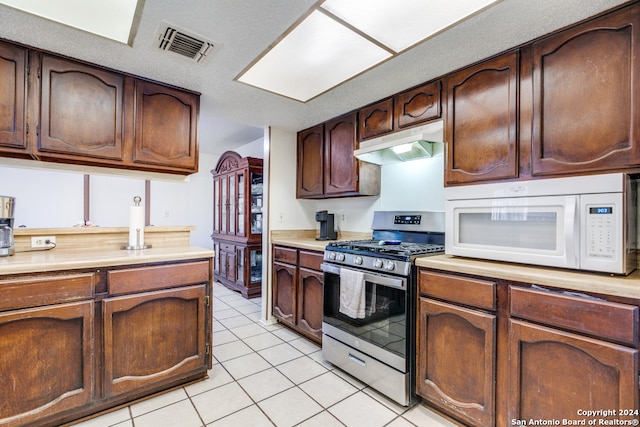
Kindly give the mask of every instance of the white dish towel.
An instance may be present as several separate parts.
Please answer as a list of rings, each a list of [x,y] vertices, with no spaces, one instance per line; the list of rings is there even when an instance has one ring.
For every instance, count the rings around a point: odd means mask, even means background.
[[[355,319],[361,319],[365,318],[366,310],[366,298],[364,273],[362,272],[341,268],[340,277],[340,303],[339,312]]]

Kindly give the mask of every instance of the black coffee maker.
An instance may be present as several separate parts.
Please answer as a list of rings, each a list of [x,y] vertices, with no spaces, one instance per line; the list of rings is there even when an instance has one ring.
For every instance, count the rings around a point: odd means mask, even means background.
[[[315,240],[337,240],[337,234],[334,228],[334,214],[328,214],[328,210],[316,212],[316,221],[320,222],[320,236]]]
[[[0,196],[0,257],[9,256],[14,255],[15,252],[14,247],[14,240],[13,229],[14,219],[15,197]]]

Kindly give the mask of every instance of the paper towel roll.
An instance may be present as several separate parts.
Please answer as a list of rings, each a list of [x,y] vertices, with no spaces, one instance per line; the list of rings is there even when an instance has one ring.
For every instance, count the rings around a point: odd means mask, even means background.
[[[143,206],[130,206],[129,231],[129,246],[132,247],[138,248],[144,245],[144,235],[145,213]]]

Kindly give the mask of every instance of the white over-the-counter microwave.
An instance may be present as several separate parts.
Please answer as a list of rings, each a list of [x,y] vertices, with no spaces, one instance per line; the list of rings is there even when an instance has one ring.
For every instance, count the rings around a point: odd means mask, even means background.
[[[637,202],[636,181],[622,173],[485,184],[445,188],[446,229],[445,234],[445,250],[447,254],[476,258],[618,274],[629,274],[636,268],[637,258],[636,250]]]

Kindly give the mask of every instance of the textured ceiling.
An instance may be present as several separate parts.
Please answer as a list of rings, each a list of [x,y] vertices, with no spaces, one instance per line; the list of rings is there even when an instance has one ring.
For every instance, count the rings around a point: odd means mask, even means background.
[[[261,138],[263,127],[272,126],[295,130],[303,129],[525,42],[623,3],[619,0],[503,0],[479,14],[365,73],[304,104],[236,82],[234,78],[316,4],[314,0],[145,0],[132,47],[68,27],[0,5],[0,38],[21,43],[144,77],[201,92],[200,143],[202,152],[219,153]],[[200,65],[187,59],[155,47],[154,38],[162,21],[209,39],[217,44],[213,55]]]

